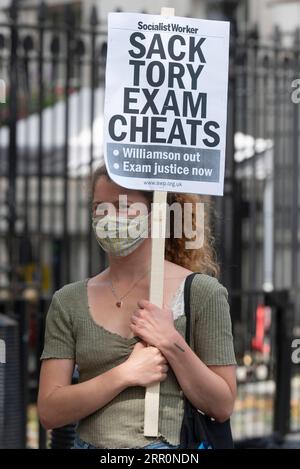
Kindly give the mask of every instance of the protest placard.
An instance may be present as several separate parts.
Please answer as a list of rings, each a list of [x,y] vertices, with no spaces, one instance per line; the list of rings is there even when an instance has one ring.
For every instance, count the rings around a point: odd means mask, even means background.
[[[223,195],[226,132],[229,41],[229,22],[213,21],[168,16],[127,13],[110,13],[108,23],[108,50],[106,74],[104,147],[105,162],[111,178],[121,186],[137,189],[196,193],[200,194]]]

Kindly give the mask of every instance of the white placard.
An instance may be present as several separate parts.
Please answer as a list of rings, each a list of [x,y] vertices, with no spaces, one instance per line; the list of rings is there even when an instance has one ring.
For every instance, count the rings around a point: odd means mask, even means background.
[[[134,189],[167,191],[217,195],[223,195],[225,159],[229,51],[229,22],[129,13],[110,13],[108,20],[108,46],[106,74],[104,145],[105,162],[111,178],[121,186]]]

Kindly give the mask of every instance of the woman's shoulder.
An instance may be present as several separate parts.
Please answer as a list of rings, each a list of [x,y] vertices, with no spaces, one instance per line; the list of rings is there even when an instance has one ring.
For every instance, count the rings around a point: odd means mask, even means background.
[[[220,289],[226,289],[223,284],[222,284],[218,278],[208,274],[200,272],[194,272],[194,276],[193,283],[194,285],[197,289],[206,290],[207,292],[212,291],[210,292]]]
[[[192,271],[188,269],[173,262],[166,260],[165,263],[165,273],[167,277],[174,278],[180,278],[185,279],[190,273],[191,275]]]
[[[64,309],[70,309],[74,311],[80,305],[84,299],[84,290],[87,279],[84,279],[76,281],[63,285],[62,287],[55,291],[53,296],[56,298]]]
[[[192,293],[200,299],[202,300],[211,294],[218,291],[222,291],[223,293],[228,294],[226,289],[219,280],[219,279],[211,275],[205,273],[192,271],[186,268],[169,261],[166,261],[166,269],[170,277],[175,277],[185,279],[192,274],[193,276],[191,287]]]
[[[194,278],[193,278],[191,286],[191,300],[199,304],[205,305],[209,300],[214,297],[218,297],[223,296],[227,301],[228,297],[228,292],[225,286],[221,283],[219,279],[211,275],[199,272],[195,272]]]

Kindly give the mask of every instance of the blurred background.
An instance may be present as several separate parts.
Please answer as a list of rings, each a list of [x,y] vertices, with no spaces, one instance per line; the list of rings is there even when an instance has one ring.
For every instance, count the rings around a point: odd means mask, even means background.
[[[0,448],[25,448],[68,447],[75,431],[72,425],[54,432],[45,432],[38,423],[36,405],[40,355],[42,350],[45,318],[53,292],[64,284],[93,275],[106,267],[106,259],[95,240],[91,229],[87,181],[92,171],[102,160],[103,105],[107,32],[107,12],[117,11],[159,14],[161,6],[174,7],[177,16],[229,20],[231,25],[230,69],[226,169],[224,197],[212,197],[217,215],[213,223],[222,275],[220,280],[228,288],[237,358],[238,394],[232,425],[236,447],[300,447],[300,364],[292,357],[294,340],[300,338],[299,217],[300,204],[299,183],[299,104],[292,99],[293,80],[300,78],[300,1],[261,0],[171,0],[47,0],[0,0]]]

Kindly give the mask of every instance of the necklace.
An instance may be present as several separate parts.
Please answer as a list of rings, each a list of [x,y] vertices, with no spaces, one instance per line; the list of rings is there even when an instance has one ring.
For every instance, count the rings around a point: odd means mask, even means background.
[[[145,277],[145,276],[150,270],[149,268],[133,285],[125,294],[120,297],[119,298],[113,285],[113,283],[111,277],[109,277],[110,284],[112,292],[116,299],[116,306],[119,308],[121,308],[123,304],[122,300],[129,294],[141,279]]]

